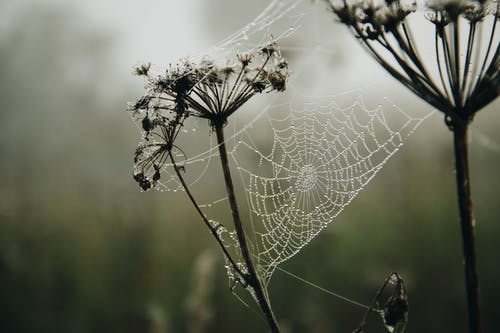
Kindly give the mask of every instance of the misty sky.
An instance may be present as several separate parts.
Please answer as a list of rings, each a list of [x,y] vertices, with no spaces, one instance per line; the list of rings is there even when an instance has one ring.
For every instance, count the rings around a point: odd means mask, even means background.
[[[184,56],[201,52],[214,44],[217,40],[229,35],[232,31],[225,32],[225,25],[235,20],[234,14],[228,17],[224,11],[216,10],[223,7],[229,2],[225,0],[186,0],[182,1],[174,0],[156,0],[128,1],[110,0],[106,1],[94,0],[83,1],[69,0],[7,0],[2,6],[0,17],[3,25],[8,24],[14,13],[23,7],[38,6],[78,13],[72,16],[83,26],[108,33],[113,37],[114,43],[113,48],[118,66],[131,66],[139,62],[148,61],[155,63],[163,63]],[[251,5],[243,5],[252,9],[239,12],[235,17],[246,16],[250,20],[259,12],[259,4],[265,5],[268,1],[256,1]],[[240,26],[249,22],[243,21]],[[206,18],[208,12],[210,17]]]

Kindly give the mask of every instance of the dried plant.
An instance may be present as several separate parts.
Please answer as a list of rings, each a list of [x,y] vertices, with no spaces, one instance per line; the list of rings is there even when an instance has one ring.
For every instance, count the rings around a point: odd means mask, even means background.
[[[272,332],[279,332],[279,328],[271,307],[267,292],[256,269],[252,259],[240,215],[228,159],[224,136],[224,129],[230,116],[240,109],[244,104],[256,94],[264,92],[283,92],[286,88],[286,82],[289,75],[287,62],[282,56],[276,44],[272,42],[254,52],[238,55],[224,66],[219,66],[213,61],[208,59],[195,63],[185,60],[180,65],[169,68],[163,75],[151,75],[149,63],[135,68],[135,74],[146,78],[147,93],[136,102],[129,105],[129,109],[140,123],[143,131],[143,141],[136,150],[134,159],[135,167],[133,176],[143,190],[147,190],[157,185],[161,177],[162,168],[170,161],[185,191],[196,210],[220,246],[230,266],[237,275],[236,279],[253,294],[262,310]],[[208,120],[209,125],[216,134],[220,159],[239,247],[245,263],[238,263],[228,251],[221,238],[221,225],[208,219],[193,196],[180,171],[184,168],[177,165],[172,150],[183,151],[175,143],[185,122],[190,116]]]
[[[499,1],[451,0],[430,0],[422,3],[412,0],[327,0],[329,7],[339,20],[348,27],[372,56],[395,78],[421,98],[444,114],[446,124],[453,133],[456,165],[456,177],[463,246],[470,332],[480,332],[480,324],[474,229],[475,222],[473,217],[468,160],[468,128],[476,113],[496,98],[500,93],[499,72],[499,51],[497,25],[499,18]],[[426,40],[433,40],[435,55],[430,62],[419,54],[420,43],[414,36],[415,28],[412,24],[412,15],[418,11],[423,12],[426,19],[433,26],[434,34]],[[481,34],[484,30],[488,34],[486,46],[481,44]]]
[[[402,332],[405,330],[408,318],[408,295],[404,281],[398,273],[393,272],[387,277],[382,285],[378,290],[372,301],[371,305],[365,313],[357,329],[355,329],[353,333],[363,333],[366,326],[371,312],[375,312],[381,316],[384,324],[389,332],[393,333]],[[389,288],[389,284],[393,286],[393,290],[385,300],[383,298],[383,293]]]

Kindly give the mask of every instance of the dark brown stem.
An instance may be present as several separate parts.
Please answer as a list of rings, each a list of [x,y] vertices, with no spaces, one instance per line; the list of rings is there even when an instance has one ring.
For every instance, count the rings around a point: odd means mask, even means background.
[[[454,124],[453,130],[454,138],[456,172],[457,190],[459,207],[463,248],[465,275],[465,280],[467,296],[469,327],[469,333],[481,333],[480,322],[480,316],[478,296],[478,277],[476,263],[476,255],[474,229],[475,223],[472,212],[473,210],[471,197],[468,158],[468,124]]]
[[[172,162],[175,171],[183,187],[191,202],[202,219],[218,243],[228,261],[229,261],[233,269],[238,273],[241,278],[244,278],[244,275],[228,252],[221,239],[217,231],[221,225],[215,226],[212,225],[197,203],[189,189],[177,166],[171,151],[169,151],[169,156]]]
[[[254,290],[257,301],[263,312],[270,328],[273,333],[279,333],[280,330],[273,312],[266,292],[256,270],[250,253],[245,234],[242,222],[241,221],[233,183],[230,171],[224,137],[223,124],[216,123],[214,127],[216,133],[220,157],[229,201],[231,208],[236,233],[243,258],[248,272],[245,278],[245,282]]]

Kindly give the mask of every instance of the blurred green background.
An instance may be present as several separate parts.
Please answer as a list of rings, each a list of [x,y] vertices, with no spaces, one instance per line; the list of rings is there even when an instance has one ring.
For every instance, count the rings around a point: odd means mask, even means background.
[[[167,63],[194,50],[203,50],[252,19],[268,1],[247,2],[215,0],[120,2],[33,1],[0,1],[0,333],[153,332],[265,332],[265,321],[240,303],[229,291],[223,261],[215,244],[183,196],[152,191],[142,194],[132,179],[132,154],[140,136],[128,113],[124,111],[127,102],[142,94],[142,82],[130,74],[132,66],[144,60]],[[373,181],[324,232],[284,267],[297,275],[350,298],[368,303],[389,272],[397,271],[405,278],[409,291],[410,307],[408,332],[467,332],[460,239],[453,168],[452,138],[439,114],[428,118]],[[500,204],[500,120],[497,100],[479,115],[474,123],[471,144],[472,186],[476,219],[484,332],[496,331],[500,297],[499,268]],[[277,271],[269,287],[276,314],[287,332],[350,332],[356,327],[364,311],[310,287]],[[356,43],[321,7],[317,12],[325,16],[321,37],[331,50],[326,59],[333,75],[343,79],[323,88],[333,94],[362,85],[368,99],[389,97],[406,110],[429,108],[388,77],[361,49]],[[373,320],[367,332],[383,332],[377,320]]]

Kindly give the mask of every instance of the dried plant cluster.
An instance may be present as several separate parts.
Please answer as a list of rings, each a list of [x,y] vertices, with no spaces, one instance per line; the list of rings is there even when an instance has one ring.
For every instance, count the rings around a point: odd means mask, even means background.
[[[384,324],[388,332],[394,333],[403,332],[406,327],[408,319],[408,293],[403,278],[397,273],[393,272],[388,276],[383,284],[377,292],[370,306],[365,313],[358,328],[353,331],[353,333],[364,333],[368,321],[370,313],[375,312],[381,316]],[[383,292],[390,287],[392,287],[392,291],[385,301],[383,299]]]
[[[236,275],[235,280],[248,289],[256,300],[265,316],[271,332],[279,333],[279,328],[270,305],[268,296],[253,262],[240,216],[228,160],[224,137],[224,128],[229,118],[256,94],[266,92],[281,92],[285,90],[288,77],[288,64],[281,54],[276,44],[272,42],[251,53],[238,54],[235,59],[220,67],[213,60],[205,59],[198,64],[185,60],[179,65],[168,69],[164,74],[154,75],[150,73],[150,64],[140,66],[135,69],[135,74],[146,78],[147,93],[128,107],[143,130],[143,141],[135,151],[133,177],[144,191],[159,184],[162,168],[169,161],[192,204],[214,237],[222,251],[229,267]],[[221,225],[210,220],[201,209],[183,177],[172,153],[174,148],[182,152],[175,142],[185,122],[190,117],[205,119],[216,134],[222,169],[239,249],[243,262],[236,261],[222,241],[220,231]]]
[[[481,333],[475,238],[474,232],[475,224],[469,175],[468,128],[476,113],[498,97],[500,90],[499,36],[497,27],[500,17],[498,0],[432,0],[419,2],[415,0],[327,0],[329,7],[339,20],[349,28],[371,54],[390,74],[413,92],[445,115],[445,123],[453,133],[454,140],[456,179],[464,260],[465,282],[470,333]],[[435,56],[426,62],[419,52],[421,44],[416,42],[410,17],[417,11],[423,12],[425,17],[434,29],[432,36],[424,36],[426,41],[433,41]],[[485,44],[483,37],[483,32],[487,35]]]
[[[329,7],[337,16],[339,20],[350,28],[376,60],[392,75],[417,95],[445,114],[448,125],[452,127],[454,122],[468,123],[474,114],[497,97],[500,91],[499,82],[499,74],[498,45],[494,45],[497,21],[499,17],[498,1],[452,0],[433,0],[421,3],[414,0],[328,0]],[[409,19],[411,15],[420,10],[434,27],[434,36],[426,36],[425,40],[414,39],[415,28]],[[419,42],[427,42],[433,39],[435,55],[433,62],[427,61],[419,54]],[[487,45],[481,44],[479,33],[489,28],[489,40]],[[462,33],[467,25],[466,34]]]
[[[143,190],[147,190],[156,184],[160,177],[161,168],[168,159],[168,152],[175,147],[174,143],[186,120],[190,116],[207,119],[212,127],[225,124],[228,118],[257,93],[276,91],[280,92],[286,90],[286,82],[289,74],[287,61],[282,57],[277,45],[273,42],[262,47],[256,52],[237,55],[235,59],[223,66],[217,66],[214,60],[205,59],[198,64],[185,60],[178,65],[170,68],[162,75],[154,75],[150,73],[150,64],[140,66],[135,69],[135,74],[146,78],[147,93],[128,107],[140,123],[143,133],[144,140],[136,149],[134,161],[135,165],[134,178]]]

